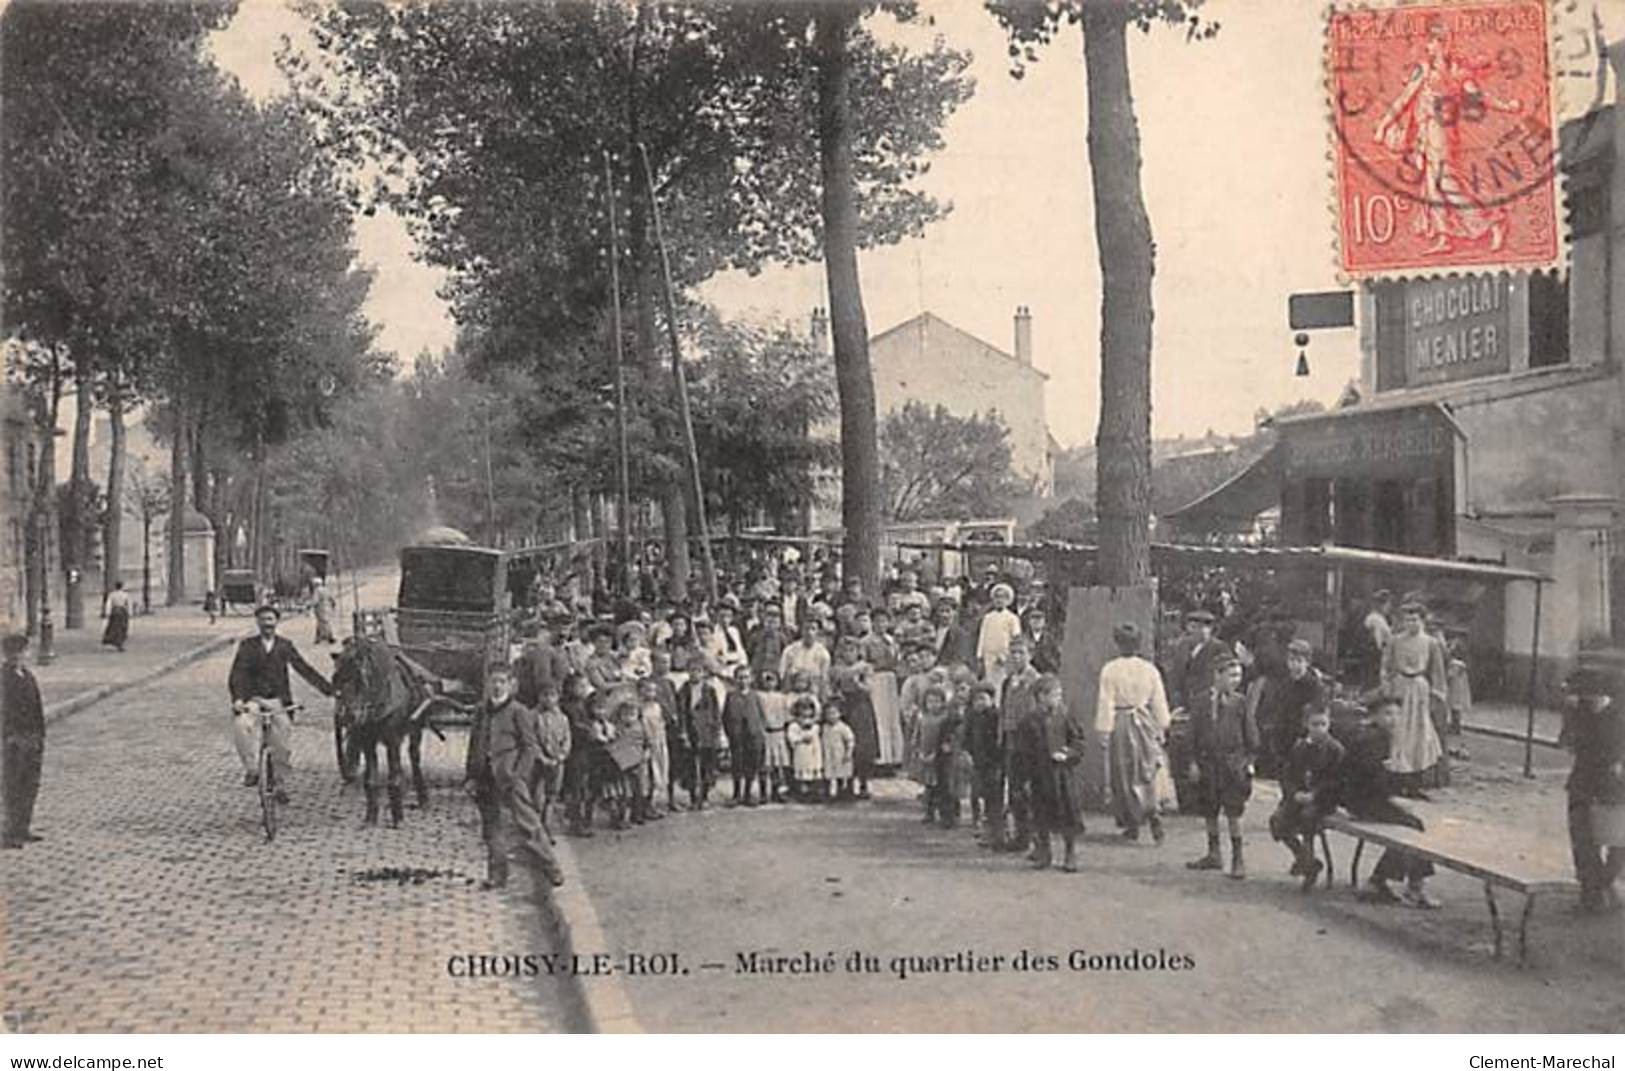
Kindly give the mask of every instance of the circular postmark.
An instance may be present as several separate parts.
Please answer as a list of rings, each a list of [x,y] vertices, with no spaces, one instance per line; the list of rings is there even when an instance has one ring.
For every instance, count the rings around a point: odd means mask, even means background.
[[[1553,41],[1542,5],[1489,4],[1333,12],[1329,44],[1335,130],[1344,158],[1390,192],[1429,206],[1450,208],[1466,196],[1483,209],[1502,206],[1548,184],[1560,165],[1552,123],[1552,90],[1558,80],[1592,84],[1594,97],[1578,118],[1577,141],[1584,143],[1603,103],[1607,60],[1606,43],[1595,11],[1589,27],[1569,26]]]
[[[1538,260],[1556,251],[1556,175],[1563,163],[1559,142],[1570,151],[1589,142],[1606,87],[1607,49],[1598,17],[1552,21],[1547,4],[1537,0],[1503,0],[1479,3],[1447,3],[1332,12],[1328,26],[1327,56],[1346,266],[1378,268],[1385,257],[1359,264],[1365,253],[1349,248],[1399,239],[1398,218],[1409,212],[1416,243],[1404,258],[1457,253],[1453,243],[1486,239],[1488,250],[1512,260]],[[1574,121],[1563,125],[1553,98],[1562,88],[1588,86],[1580,99],[1593,98]],[[1557,0],[1577,13],[1580,0]]]

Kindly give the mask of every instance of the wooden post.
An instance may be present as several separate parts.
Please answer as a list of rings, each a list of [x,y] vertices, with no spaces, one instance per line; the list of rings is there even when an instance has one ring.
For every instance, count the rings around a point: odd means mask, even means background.
[[[1340,666],[1339,638],[1342,618],[1341,603],[1343,587],[1343,566],[1339,563],[1330,563],[1327,568],[1325,583],[1326,587],[1326,603],[1324,615],[1324,644],[1334,696],[1338,681]]]
[[[684,432],[688,469],[706,587],[710,599],[714,604],[718,597],[716,573],[695,440],[685,372],[682,362],[673,284],[668,254],[663,236],[662,219],[656,195],[651,168],[645,147],[639,142],[639,150],[649,194],[650,209],[661,263],[664,285],[663,292],[674,377],[677,389],[680,416]]]
[[[615,586],[624,594],[631,596],[631,511],[629,493],[628,437],[626,415],[626,394],[622,315],[618,265],[618,229],[614,183],[608,151],[603,154],[607,197],[609,236],[608,256],[611,276],[612,302],[612,321],[614,336],[616,410],[618,447],[617,490],[618,540],[621,563]]]
[[[1543,584],[1536,579],[1531,650],[1531,663],[1527,691],[1527,718],[1523,774],[1527,779],[1534,776],[1532,763],[1540,647],[1540,637]]]

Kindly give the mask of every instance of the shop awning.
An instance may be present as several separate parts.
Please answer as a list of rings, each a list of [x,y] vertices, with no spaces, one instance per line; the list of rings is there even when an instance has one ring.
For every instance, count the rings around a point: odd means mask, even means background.
[[[1279,505],[1282,470],[1282,449],[1277,443],[1246,468],[1195,500],[1162,515],[1162,519],[1184,529],[1206,528],[1211,529],[1230,528],[1249,523],[1260,514]]]

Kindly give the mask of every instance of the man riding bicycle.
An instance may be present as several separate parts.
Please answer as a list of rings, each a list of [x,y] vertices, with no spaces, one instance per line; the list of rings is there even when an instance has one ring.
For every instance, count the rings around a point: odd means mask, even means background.
[[[245,638],[238,646],[230,672],[228,686],[232,700],[234,743],[245,769],[244,786],[256,785],[260,726],[255,706],[281,707],[267,722],[276,784],[276,801],[287,803],[285,788],[290,768],[291,716],[284,711],[293,705],[288,672],[290,667],[325,696],[333,695],[331,683],[305,661],[290,640],[275,633],[281,613],[273,606],[263,604],[255,612],[257,635]]]

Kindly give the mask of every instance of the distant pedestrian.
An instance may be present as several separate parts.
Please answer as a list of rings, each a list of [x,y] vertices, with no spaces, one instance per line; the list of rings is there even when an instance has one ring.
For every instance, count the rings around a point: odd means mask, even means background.
[[[29,641],[24,633],[10,633],[3,638],[3,693],[0,697],[0,768],[3,772],[5,816],[3,848],[19,849],[26,843],[43,839],[31,831],[32,814],[40,785],[45,733],[43,706],[37,680],[20,661]]]
[[[125,589],[124,581],[120,580],[116,582],[113,590],[106,596],[104,612],[106,619],[106,623],[101,643],[105,646],[111,646],[123,653],[127,642],[132,605],[131,597]]]
[[[313,596],[313,609],[316,625],[314,641],[317,644],[332,644],[336,641],[333,629],[333,617],[336,610],[336,599],[333,593],[320,578],[313,577],[311,581]]]

